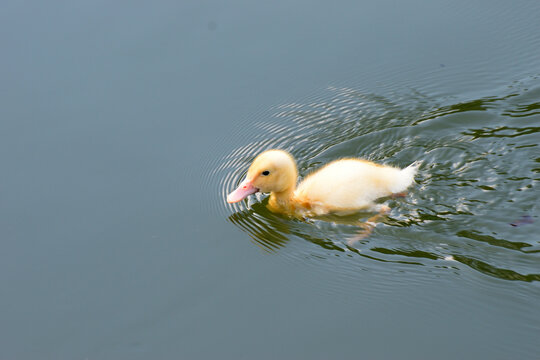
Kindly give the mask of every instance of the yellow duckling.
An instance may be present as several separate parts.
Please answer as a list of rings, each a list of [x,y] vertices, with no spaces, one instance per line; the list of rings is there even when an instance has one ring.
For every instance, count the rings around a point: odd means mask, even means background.
[[[244,181],[227,198],[228,203],[235,203],[256,192],[270,193],[269,207],[271,211],[299,217],[324,215],[330,213],[345,214],[361,210],[367,210],[388,211],[388,207],[384,205],[377,205],[373,202],[379,198],[402,193],[414,182],[414,178],[420,163],[415,163],[403,169],[381,165],[363,159],[349,158],[337,160],[330,163],[306,177],[297,187],[296,185],[298,174],[295,160],[288,152],[280,150],[268,150],[257,156],[251,165]]]

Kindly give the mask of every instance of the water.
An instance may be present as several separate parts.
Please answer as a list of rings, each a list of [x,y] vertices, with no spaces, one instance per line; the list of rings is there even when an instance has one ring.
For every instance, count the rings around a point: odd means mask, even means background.
[[[322,248],[309,250],[312,256],[324,258],[335,253],[353,253],[370,258],[436,267],[455,268],[453,261],[458,261],[486,274],[509,280],[540,281],[537,264],[540,242],[530,234],[538,231],[537,215],[537,194],[533,188],[538,179],[538,124],[540,87],[529,89],[539,82],[536,76],[498,91],[499,95],[466,100],[457,98],[431,99],[420,90],[414,89],[385,96],[370,94],[347,88],[329,88],[327,100],[311,99],[304,105],[297,103],[276,106],[275,121],[255,122],[254,128],[262,130],[252,142],[220,160],[222,166],[210,176],[223,179],[221,197],[237,186],[254,156],[267,148],[288,149],[297,159],[301,176],[326,162],[343,157],[357,156],[380,162],[405,167],[415,160],[423,161],[416,187],[406,199],[390,201],[395,209],[368,239],[351,248],[347,246],[347,239],[358,233],[358,227],[318,221],[294,221],[270,213],[263,204],[263,194],[251,202],[233,206],[235,212],[229,219],[250,234],[255,241],[268,249],[280,248],[293,238],[306,239]],[[307,249],[301,248],[285,251],[285,256],[304,257]]]
[[[0,102],[0,231],[3,250],[0,254],[0,359],[193,359],[222,358],[347,359],[426,358],[535,359],[539,358],[540,310],[540,222],[538,208],[540,96],[540,5],[536,2],[375,2],[277,2],[261,4],[239,2],[69,3],[6,2],[1,13]],[[354,226],[319,220],[297,221],[268,212],[262,194],[236,205],[225,204],[225,195],[240,181],[252,159],[262,150],[277,147],[293,152],[302,175],[338,157],[357,156],[401,167],[423,159],[416,183],[405,198],[386,200],[392,210],[365,240],[349,247],[344,239],[358,231]]]

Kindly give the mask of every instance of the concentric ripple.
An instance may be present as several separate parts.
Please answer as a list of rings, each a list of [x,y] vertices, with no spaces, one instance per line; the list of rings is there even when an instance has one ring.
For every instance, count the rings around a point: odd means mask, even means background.
[[[345,256],[351,261],[360,256],[367,261],[382,261],[402,264],[407,269],[428,268],[457,270],[463,264],[484,274],[502,279],[540,282],[540,222],[538,216],[538,182],[540,178],[540,81],[537,75],[476,98],[454,97],[432,98],[417,90],[387,93],[383,96],[348,88],[331,87],[320,96],[300,103],[281,104],[272,109],[272,115],[255,123],[250,140],[216,162],[212,176],[219,179],[219,211],[246,233],[265,251],[274,252],[291,259],[314,259]],[[424,161],[414,186],[406,198],[386,200],[393,210],[376,227],[371,235],[351,247],[346,240],[358,232],[358,228],[346,221],[296,220],[272,213],[266,207],[266,195],[257,194],[242,202],[230,205],[225,202],[226,195],[240,183],[250,163],[257,154],[272,147],[290,151],[298,161],[299,172],[302,177],[330,160],[352,156],[365,158],[382,163],[403,167],[418,159]],[[357,218],[365,218],[369,214],[358,214]]]

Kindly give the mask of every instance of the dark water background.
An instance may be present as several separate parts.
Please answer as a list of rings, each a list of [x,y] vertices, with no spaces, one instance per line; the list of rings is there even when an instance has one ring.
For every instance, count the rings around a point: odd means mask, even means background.
[[[269,2],[32,2],[6,1],[0,13],[0,242],[0,359],[300,359],[417,358],[538,359],[540,355],[540,223],[538,208],[540,157],[540,2],[467,1]],[[344,239],[357,230],[351,226],[321,221],[296,222],[267,212],[263,195],[230,207],[224,200],[258,152],[273,147],[288,149],[297,157],[301,175],[337,157],[358,156],[401,167],[423,159],[416,183],[406,198],[389,200],[392,211],[365,240],[349,248]]]

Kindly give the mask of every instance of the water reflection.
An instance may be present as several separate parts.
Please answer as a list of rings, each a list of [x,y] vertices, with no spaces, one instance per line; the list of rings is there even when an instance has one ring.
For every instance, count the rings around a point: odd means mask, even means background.
[[[480,271],[481,273],[502,279],[509,280],[515,280],[529,282],[536,281],[540,281],[540,274],[521,274],[515,271],[503,268],[499,268],[477,259],[471,258],[461,255],[455,255],[454,258],[458,261],[469,266],[474,269]]]
[[[225,195],[241,179],[251,160],[260,152],[269,148],[280,148],[290,151],[298,161],[299,172],[302,177],[327,162],[342,157],[355,156],[403,167],[415,160],[423,160],[424,164],[416,178],[416,184],[405,199],[385,199],[393,210],[377,226],[371,236],[351,247],[345,240],[358,232],[358,222],[366,219],[367,214],[357,214],[355,220],[334,218],[299,221],[273,214],[266,209],[264,196],[234,205],[229,220],[247,233],[261,247],[289,258],[299,258],[308,253],[319,258],[342,253],[379,261],[455,269],[456,261],[484,274],[506,280],[540,281],[538,254],[540,242],[528,234],[540,231],[537,219],[537,196],[531,191],[540,179],[530,175],[538,172],[537,146],[540,127],[534,126],[537,122],[539,105],[534,94],[540,94],[539,80],[535,77],[534,84],[513,85],[505,90],[507,94],[489,95],[474,99],[431,98],[418,90],[405,93],[393,92],[384,96],[345,88],[330,88],[327,93],[306,102],[280,105],[272,118],[256,121],[256,127],[261,130],[251,143],[230,154],[217,171],[221,174],[220,192]],[[529,220],[510,227],[517,214],[523,214]],[[230,214],[231,207],[222,207],[223,214]],[[298,246],[306,241],[316,247]]]
[[[532,134],[540,132],[540,127],[523,127],[523,128],[504,126],[500,126],[502,127],[494,128],[471,129],[468,131],[462,134],[470,136],[474,139],[477,139],[483,137],[506,137],[511,138],[526,135]]]
[[[475,230],[463,230],[456,233],[456,235],[462,237],[474,240],[479,241],[485,242],[491,245],[513,250],[517,250],[521,251],[524,248],[531,247],[531,244],[527,243],[519,242],[513,242],[502,239],[499,239],[492,236],[482,234]]]
[[[287,221],[279,221],[279,215],[271,213],[263,203],[256,203],[250,208],[235,213],[229,216],[229,221],[246,231],[257,244],[267,251],[274,251],[284,246],[289,239],[285,234],[290,234],[290,227]]]

